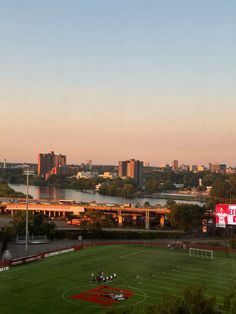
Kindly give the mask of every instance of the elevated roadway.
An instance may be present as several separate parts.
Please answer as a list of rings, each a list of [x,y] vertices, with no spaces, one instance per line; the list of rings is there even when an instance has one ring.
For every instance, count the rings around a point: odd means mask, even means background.
[[[136,207],[138,208],[116,206],[112,206],[84,204],[79,205],[75,204],[66,204],[50,203],[46,204],[40,203],[39,204],[30,201],[28,205],[28,210],[34,213],[39,212],[46,214],[50,217],[66,217],[66,214],[72,214],[78,216],[82,213],[88,211],[96,211],[106,213],[111,213],[113,216],[118,218],[118,226],[122,227],[124,216],[130,215],[134,221],[137,220],[137,215],[144,215],[145,219],[145,228],[148,229],[150,228],[150,216],[152,215],[160,217],[160,225],[164,227],[165,215],[170,215],[170,210],[166,208],[160,207]],[[26,211],[26,203],[24,202],[15,203],[9,202],[2,202],[0,205],[0,212],[9,214],[13,215],[16,211]]]

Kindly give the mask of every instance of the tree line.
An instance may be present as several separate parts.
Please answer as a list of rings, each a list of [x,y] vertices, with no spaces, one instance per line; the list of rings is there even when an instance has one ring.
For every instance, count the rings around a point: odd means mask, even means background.
[[[159,299],[153,300],[151,305],[147,305],[139,306],[139,312],[145,314],[235,314],[236,298],[236,288],[234,284],[225,295],[219,294],[223,299],[222,303],[219,302],[216,297],[207,295],[206,287],[202,285],[194,287],[187,287],[183,292],[182,296],[178,297],[169,295],[164,295]],[[108,311],[107,310],[107,314],[130,314],[137,313],[136,307],[131,307],[128,309],[116,309]]]

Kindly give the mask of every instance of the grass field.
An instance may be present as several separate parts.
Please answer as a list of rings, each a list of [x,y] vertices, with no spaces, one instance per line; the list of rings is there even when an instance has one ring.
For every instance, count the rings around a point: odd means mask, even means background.
[[[217,300],[221,303],[223,295],[229,291],[236,280],[236,259],[223,253],[219,253],[214,260],[202,259],[188,256],[187,252],[133,245],[116,245],[114,246],[101,246],[88,248],[75,252],[42,260],[29,264],[15,267],[8,271],[0,273],[0,291],[1,301],[0,310],[1,314],[26,313],[105,313],[113,307],[136,307],[137,314],[144,304],[153,304],[164,294],[177,296],[181,295],[184,288],[205,283],[207,290],[207,294],[217,296]],[[117,272],[117,281],[107,285],[133,291],[134,295],[127,300],[114,303],[105,307],[93,302],[71,299],[71,296],[97,287],[100,284],[93,284],[89,282],[91,272],[96,273],[101,270],[106,274]],[[137,279],[137,275],[142,278]]]

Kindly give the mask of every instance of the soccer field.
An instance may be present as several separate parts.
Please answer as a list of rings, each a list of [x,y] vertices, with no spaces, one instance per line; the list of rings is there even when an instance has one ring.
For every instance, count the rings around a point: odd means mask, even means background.
[[[26,265],[13,267],[8,271],[0,273],[1,314],[25,313],[105,313],[115,307],[135,307],[137,312],[145,304],[152,304],[157,302],[161,295],[181,296],[184,288],[205,283],[207,294],[216,296],[218,301],[222,302],[223,295],[228,292],[236,281],[236,259],[220,252],[213,260],[188,256],[186,251],[162,249],[154,247],[147,247],[135,245],[114,245],[112,246],[101,246],[86,248],[75,252],[49,258]],[[99,287],[99,283],[90,283],[91,272],[95,274],[101,271],[107,274],[117,273],[117,281],[105,284],[123,291],[127,290],[132,294],[126,301],[115,301],[109,305],[102,305],[94,300],[88,301],[76,298],[80,293],[92,294],[91,290]]]

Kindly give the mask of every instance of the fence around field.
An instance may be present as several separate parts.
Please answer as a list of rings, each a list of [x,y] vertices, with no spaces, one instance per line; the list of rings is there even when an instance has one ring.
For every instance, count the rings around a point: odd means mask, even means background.
[[[31,244],[46,244],[50,242],[50,241],[47,237],[46,235],[30,235],[28,239],[28,243]],[[16,244],[19,244],[24,245],[26,242],[25,236],[21,236],[17,235],[16,240]]]
[[[68,253],[80,250],[86,248],[98,246],[113,245],[139,245],[153,247],[158,247],[162,248],[166,247],[167,243],[170,243],[170,241],[166,242],[142,241],[138,240],[124,241],[118,240],[116,241],[85,241],[80,244],[55,250],[50,250],[46,252],[39,253],[32,255],[15,259],[10,260],[0,260],[0,272],[2,271],[9,270],[9,266],[15,266],[29,263],[42,260],[41,259],[59,255]],[[236,249],[231,249],[226,247],[220,246],[215,246],[199,244],[192,242],[185,242],[187,248],[194,248],[211,250],[232,253],[236,253]]]

